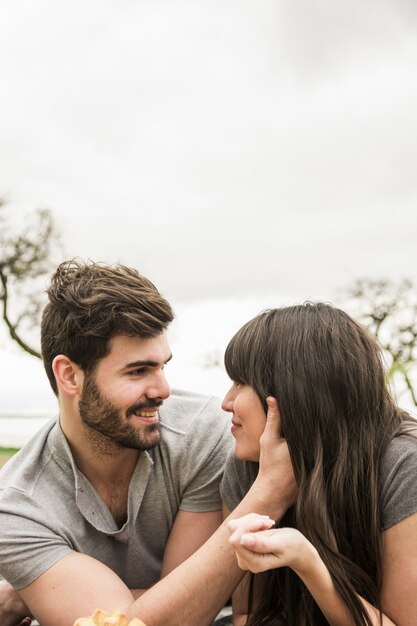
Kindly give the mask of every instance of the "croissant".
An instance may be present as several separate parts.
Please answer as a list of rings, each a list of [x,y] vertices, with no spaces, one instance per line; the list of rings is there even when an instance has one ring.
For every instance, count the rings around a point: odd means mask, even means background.
[[[146,626],[142,620],[135,618],[129,621],[125,614],[119,611],[115,611],[111,614],[97,608],[90,617],[80,617],[75,621],[73,626]]]

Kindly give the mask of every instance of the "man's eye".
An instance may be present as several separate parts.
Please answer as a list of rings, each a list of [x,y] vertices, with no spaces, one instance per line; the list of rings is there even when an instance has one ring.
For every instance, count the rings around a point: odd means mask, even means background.
[[[146,368],[142,367],[141,367],[129,371],[128,374],[132,376],[140,376],[145,374]]]

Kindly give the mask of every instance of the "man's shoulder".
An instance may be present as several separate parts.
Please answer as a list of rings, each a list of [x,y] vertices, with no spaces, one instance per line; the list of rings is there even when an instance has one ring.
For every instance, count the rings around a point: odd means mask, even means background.
[[[12,489],[22,492],[31,491],[37,480],[37,478],[44,470],[51,456],[47,448],[47,443],[49,435],[56,423],[56,420],[51,420],[34,435],[5,465],[0,472],[0,491]]]
[[[230,416],[222,410],[220,399],[216,397],[183,390],[179,390],[175,389],[168,400],[166,400],[160,410],[161,426],[166,429],[182,434],[188,433],[190,429],[194,432],[196,429],[205,431],[211,428],[222,432],[230,427]]]

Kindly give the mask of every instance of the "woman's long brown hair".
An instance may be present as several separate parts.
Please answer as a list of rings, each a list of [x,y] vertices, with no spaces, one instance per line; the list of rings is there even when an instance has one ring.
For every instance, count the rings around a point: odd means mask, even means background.
[[[231,379],[253,387],[263,403],[269,394],[277,399],[281,416],[282,433],[287,441],[299,491],[296,505],[286,513],[279,526],[295,526],[315,546],[330,573],[336,588],[348,607],[357,626],[370,626],[371,622],[359,599],[358,594],[380,609],[381,571],[381,518],[378,483],[381,458],[392,438],[401,433],[408,416],[394,404],[387,387],[382,352],[375,338],[363,327],[341,310],[324,303],[307,303],[302,305],[265,311],[242,327],[231,340],[225,353],[225,367]],[[328,624],[302,581],[288,568],[271,570],[261,602],[248,621],[249,626],[279,625],[304,626]]]

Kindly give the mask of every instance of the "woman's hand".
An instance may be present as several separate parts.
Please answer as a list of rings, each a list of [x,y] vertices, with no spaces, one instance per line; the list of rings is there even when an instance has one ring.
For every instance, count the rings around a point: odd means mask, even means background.
[[[239,566],[244,570],[248,570],[256,574],[272,569],[288,566],[300,577],[321,610],[330,626],[353,626],[356,622],[351,612],[338,592],[329,571],[312,544],[297,530],[293,528],[267,528],[273,524],[273,520],[256,514],[250,514],[243,517],[232,520],[228,522],[230,534],[229,540],[235,550]],[[358,596],[365,608],[373,625],[394,626],[401,624],[417,624],[413,619],[415,614],[404,612],[404,621],[393,622],[386,614],[380,615],[379,611],[362,597]],[[393,613],[398,610],[393,603]]]
[[[242,569],[257,573],[276,568],[287,566],[293,569],[296,573],[300,574],[310,567],[318,555],[312,545],[298,530],[291,528],[270,529],[274,522],[268,518],[255,514],[250,514],[240,518],[232,520],[228,523],[230,534],[229,540],[235,550],[239,566]]]

